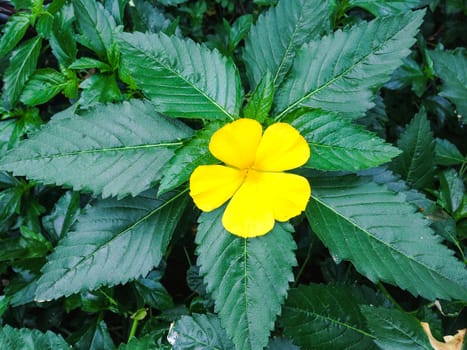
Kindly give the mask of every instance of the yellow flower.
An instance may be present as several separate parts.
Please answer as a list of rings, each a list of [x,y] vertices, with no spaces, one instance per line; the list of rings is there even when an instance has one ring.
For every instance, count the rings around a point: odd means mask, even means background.
[[[276,123],[268,127],[263,134],[261,124],[255,120],[243,118],[226,125],[215,132],[210,140],[209,149],[211,153],[226,165],[204,165],[197,167],[190,177],[190,194],[199,209],[208,212],[221,206],[231,198],[223,214],[222,223],[226,230],[233,234],[246,238],[260,236],[271,231],[276,220],[282,222],[300,214],[305,208],[311,193],[310,185],[303,176],[282,172],[296,168],[306,163],[310,155],[310,149],[305,139],[291,125],[284,123]]]

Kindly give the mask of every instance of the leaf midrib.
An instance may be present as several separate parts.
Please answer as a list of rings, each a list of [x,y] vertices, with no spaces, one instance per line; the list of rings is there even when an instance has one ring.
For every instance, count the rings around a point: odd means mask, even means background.
[[[365,228],[355,222],[350,218],[343,215],[337,211],[332,207],[328,205],[317,197],[312,194],[312,199],[325,207],[339,217],[345,221],[350,223],[353,226],[357,228],[361,231],[367,234],[367,236],[377,241],[391,250],[403,256],[408,260],[416,264],[421,266],[436,275],[441,277],[441,280],[446,280],[457,285],[458,285],[457,281],[453,281],[445,276],[441,274],[436,270],[430,267],[419,261],[413,259],[413,257],[407,255],[403,252],[383,241],[378,237],[374,235]]]

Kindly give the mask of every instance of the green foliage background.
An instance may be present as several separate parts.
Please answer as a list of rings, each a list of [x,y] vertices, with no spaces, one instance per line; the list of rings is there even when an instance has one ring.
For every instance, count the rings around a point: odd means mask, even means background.
[[[466,141],[467,108],[466,3],[461,0],[196,0],[72,0],[0,0],[0,74],[1,80],[0,139],[0,348],[107,349],[432,349],[419,321],[428,322],[437,339],[467,327],[467,250]],[[313,191],[306,212],[287,223],[277,223],[269,235],[247,240],[229,234],[221,224],[222,208],[201,214],[189,198],[187,180],[197,165],[217,163],[207,148],[213,131],[240,117],[255,118],[265,126],[278,121],[291,123],[308,141],[313,156],[298,172],[309,180]]]

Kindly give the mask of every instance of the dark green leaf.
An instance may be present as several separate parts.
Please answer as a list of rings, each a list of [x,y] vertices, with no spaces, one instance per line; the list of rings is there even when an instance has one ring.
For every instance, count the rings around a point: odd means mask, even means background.
[[[355,171],[380,165],[387,162],[400,153],[399,150],[386,143],[375,135],[354,124],[347,119],[341,118],[338,114],[319,110],[316,110],[305,113],[291,123],[305,138],[310,146],[311,152],[311,156],[306,166],[322,170],[342,170]]]
[[[33,106],[45,103],[49,101],[64,89],[67,84],[67,77],[52,68],[43,68],[45,69],[40,69],[35,72],[26,84],[20,98],[21,102],[29,106]]]
[[[79,100],[79,104],[85,107],[89,107],[100,103],[111,102],[117,102],[122,100],[122,95],[116,79],[115,74],[95,74],[86,79],[80,85],[81,90],[82,88],[81,96]]]
[[[462,203],[465,190],[464,185],[462,180],[454,169],[449,169],[444,171],[439,174],[440,188],[440,199],[444,207],[449,213],[453,214],[459,208]]]
[[[64,237],[68,232],[70,228],[76,220],[81,211],[79,200],[80,198],[79,193],[68,191],[58,200],[50,214],[42,218],[42,223],[52,239],[55,242]]]
[[[398,141],[398,147],[404,152],[394,160],[390,167],[402,176],[403,179],[416,189],[420,189],[429,184],[433,181],[434,171],[434,159],[435,155],[434,146],[433,134],[430,127],[430,123],[427,118],[425,110],[423,108],[411,121],[408,125]]]
[[[133,337],[128,343],[129,344],[121,344],[118,348],[118,350],[140,350],[157,349],[159,350],[161,348],[156,347],[155,339],[153,336],[149,335],[141,338],[137,338]]]
[[[130,0],[105,0],[104,5],[108,12],[110,13],[117,23],[117,24],[122,25],[125,12],[125,9],[129,1]]]
[[[451,166],[460,164],[467,161],[462,155],[456,146],[447,139],[443,139],[435,138],[435,160],[436,164],[446,166]]]
[[[20,235],[16,237],[6,238],[0,240],[0,261],[20,259],[27,259],[45,256],[52,248],[51,244],[39,233],[37,233],[24,226],[20,227]]]
[[[253,89],[268,71],[272,74],[274,86],[278,87],[290,69],[297,50],[305,43],[330,30],[329,5],[328,0],[282,0],[276,7],[272,7],[264,14],[259,17],[257,23],[251,28],[250,33],[245,42],[245,47],[243,57],[246,64],[250,85]]]
[[[269,115],[269,113],[272,107],[274,96],[274,84],[272,75],[267,71],[265,75],[258,84],[246,106],[244,110],[244,117],[257,120],[261,123],[264,122]]]
[[[325,110],[344,113],[352,117],[359,117],[373,106],[373,97],[374,91],[383,85],[389,78],[392,72],[402,63],[402,59],[410,53],[409,49],[415,41],[414,37],[423,19],[425,11],[416,11],[397,16],[378,18],[370,22],[363,22],[344,31],[339,31],[303,46],[298,52],[291,71],[287,79],[276,94],[276,107],[277,119],[281,119],[289,112],[300,107],[321,108]]]
[[[33,330],[25,328],[19,329],[13,328],[7,325],[0,329],[0,349],[15,349],[42,350],[46,349],[63,350],[69,350],[70,347],[61,336],[53,333],[49,331],[45,333],[43,333],[37,330]]]
[[[433,58],[434,64],[435,72],[441,79],[443,83],[441,90],[440,95],[447,98],[456,104],[458,114],[462,116],[465,124],[467,120],[467,55],[466,51],[462,49],[450,51],[431,51],[429,55]]]
[[[394,15],[409,12],[410,10],[421,6],[423,1],[419,0],[348,0],[348,7],[359,7],[365,9],[376,17],[383,16]]]
[[[97,194],[102,193],[103,197],[131,194],[135,195],[149,188],[151,184],[160,178],[160,170],[173,155],[173,148],[180,144],[180,139],[190,136],[191,132],[185,125],[177,121],[163,116],[154,111],[154,107],[149,103],[135,100],[119,104],[99,106],[86,112],[81,116],[76,115],[62,119],[54,119],[31,137],[20,144],[0,159],[0,168],[46,183],[64,184],[71,186],[77,191],[83,189],[92,191]]]
[[[76,60],[77,49],[72,28],[72,23],[74,19],[74,15],[71,6],[64,6],[54,17],[53,27],[50,39],[50,45],[52,49],[52,52],[62,66],[66,67]]]
[[[238,115],[242,97],[239,74],[232,60],[222,57],[218,52],[209,50],[205,47],[188,40],[183,40],[161,34],[124,33],[119,36],[122,55],[122,64],[132,75],[136,83],[142,90],[155,104],[157,110],[170,116],[206,119],[229,119],[233,120],[233,116]]]
[[[290,290],[281,319],[285,334],[293,339],[295,343],[305,349],[336,349],[378,349],[372,342],[373,337],[369,332],[358,306],[357,300],[353,298],[345,286],[309,285],[311,286],[302,286]]]
[[[428,221],[420,214],[415,212],[415,208],[405,202],[405,197],[401,194],[396,194],[387,190],[385,186],[377,185],[366,178],[360,178],[352,176],[323,177],[310,179],[313,186],[312,198],[306,211],[307,218],[316,234],[327,247],[335,261],[350,260],[358,271],[374,282],[383,281],[394,284],[416,295],[420,295],[431,300],[438,298],[467,300],[467,272],[462,264],[453,257],[453,252],[440,243],[440,237],[433,234]]]
[[[390,81],[385,84],[386,88],[394,90],[401,89],[407,87],[411,87],[415,94],[420,98],[424,93],[426,88],[427,80],[423,71],[419,64],[413,59],[411,57],[403,59],[403,64],[399,68],[395,70]]]
[[[37,300],[49,300],[70,295],[79,291],[98,288],[103,285],[113,285],[126,282],[145,274],[160,263],[175,228],[187,202],[186,197],[183,193],[170,195],[159,199],[155,197],[155,189],[136,196],[120,200],[111,199],[99,201],[84,214],[78,218],[78,222],[74,228],[65,238],[60,241],[53,254],[48,257],[48,261],[42,270],[43,274],[39,281],[36,296]]]
[[[146,32],[157,33],[162,31],[168,28],[171,23],[169,19],[165,17],[164,12],[150,3],[151,2],[140,0],[134,0],[135,6],[131,8],[133,16],[135,17],[134,21],[135,29],[141,32]]]
[[[268,350],[300,350],[300,348],[294,345],[291,340],[284,338],[279,338],[276,337],[272,338],[267,349]]]
[[[30,23],[30,15],[23,12],[20,12],[10,17],[8,21],[4,27],[0,39],[0,58],[6,56],[20,41],[23,37]]]
[[[42,39],[38,36],[27,41],[20,45],[12,54],[10,58],[10,64],[5,72],[4,79],[4,84],[3,88],[4,98],[8,107],[14,106],[18,100],[26,83],[34,72],[35,71],[41,47]]]
[[[108,51],[110,51],[113,43],[113,31],[115,30],[116,26],[115,20],[103,6],[100,2],[91,0],[76,0],[72,2],[76,19],[82,34],[81,40],[82,44],[95,52],[101,60],[108,61]]]
[[[417,349],[432,350],[433,348],[430,344],[427,337],[420,324],[420,321],[409,314],[395,309],[389,309],[381,307],[376,307],[368,305],[361,305],[360,308],[367,321],[368,327],[375,338],[374,342],[378,345],[380,349],[387,350],[412,350]]]
[[[196,167],[200,165],[213,164],[219,161],[211,155],[208,148],[209,142],[212,135],[220,126],[218,123],[209,123],[206,128],[197,132],[194,137],[187,142],[180,148],[176,150],[175,154],[163,170],[164,177],[162,178],[159,190],[159,194],[163,193],[176,188],[186,182]]]
[[[222,327],[219,319],[217,316],[210,314],[206,315],[200,314],[194,314],[191,316],[182,316],[180,320],[178,320],[168,334],[168,338],[174,350],[191,350],[212,349],[235,350],[233,343],[228,339],[227,335]]]
[[[261,350],[267,345],[270,331],[274,326],[275,317],[279,314],[288,289],[289,282],[293,280],[292,267],[297,265],[293,251],[296,247],[291,234],[291,226],[283,224],[277,224],[272,231],[261,237],[250,239],[245,239],[232,235],[225,230],[221,222],[224,206],[212,212],[201,214],[200,221],[196,238],[199,270],[204,277],[208,292],[212,293],[215,304],[215,308],[219,315],[222,325],[238,350]]]
[[[174,306],[174,304],[171,296],[165,288],[160,281],[161,275],[154,271],[144,278],[142,277],[136,280],[134,283],[135,288],[139,295],[143,300],[145,304],[157,309],[161,310],[168,309]]]
[[[104,321],[93,321],[84,327],[87,327],[74,344],[73,348],[77,350],[114,350],[115,346]]]

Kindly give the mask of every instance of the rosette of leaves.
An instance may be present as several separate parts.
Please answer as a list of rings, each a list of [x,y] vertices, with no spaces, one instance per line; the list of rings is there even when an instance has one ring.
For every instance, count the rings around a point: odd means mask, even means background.
[[[70,194],[58,201],[56,209],[69,220],[57,227],[54,214],[47,217],[44,225],[53,231],[57,246],[45,248],[43,267],[20,289],[10,289],[0,309],[33,301],[46,302],[137,280],[139,292],[154,287],[170,307],[171,301],[160,282],[142,278],[165,260],[186,219],[195,215],[187,193],[187,179],[197,166],[214,162],[207,148],[211,134],[224,124],[241,117],[256,119],[265,125],[278,121],[290,122],[306,139],[313,153],[303,172],[312,185],[312,194],[304,218],[277,225],[265,236],[247,240],[230,234],[221,225],[222,208],[201,215],[194,221],[197,262],[205,296],[214,302],[209,314],[180,317],[168,334],[173,348],[209,348],[250,350],[300,347],[317,349],[390,348],[396,344],[418,344],[420,348],[429,349],[429,343],[414,317],[394,308],[367,288],[328,284],[291,287],[291,282],[298,280],[296,250],[302,226],[313,232],[336,262],[348,261],[358,274],[376,285],[383,282],[430,301],[437,299],[467,301],[467,269],[434,231],[411,199],[410,187],[403,190],[383,177],[361,172],[395,160],[391,166],[412,188],[421,189],[433,180],[434,142],[424,110],[420,111],[408,126],[395,147],[354,121],[368,116],[379,100],[379,91],[411,51],[426,11],[413,9],[417,2],[384,7],[384,2],[349,1],[345,6],[366,9],[376,17],[368,21],[357,17],[354,22],[335,30],[336,9],[333,1],[303,0],[282,0],[262,12],[246,36],[241,56],[243,64],[178,34],[130,32],[123,24],[125,2],[78,0],[69,5],[54,0],[49,6],[32,0],[29,9],[13,16],[3,29],[0,51],[9,58],[4,76],[3,94],[7,110],[46,103],[62,92],[74,105],[55,115],[37,131],[3,149],[0,159],[0,169],[50,188],[62,187],[91,196],[92,201],[83,211]],[[0,201],[11,208],[8,218],[19,210],[15,180],[2,185]],[[49,42],[58,69],[38,68],[42,42]],[[104,323],[100,319],[95,323],[106,346],[113,347]],[[24,230],[21,244],[39,241],[41,226],[36,224],[36,236]],[[434,55],[440,74],[449,69],[441,64],[457,57]],[[447,79],[442,92],[456,104],[459,100]],[[37,36],[21,42],[22,36],[31,25],[37,29]],[[2,261],[15,258],[15,250],[2,249]],[[152,343],[148,337],[130,341],[136,346]],[[157,300],[146,297],[143,302],[164,309]],[[284,337],[270,339],[272,330]],[[76,344],[87,344],[84,335]],[[52,336],[31,334],[38,339]],[[80,97],[76,98],[79,79]],[[44,85],[48,93],[39,93]],[[9,327],[2,331],[13,334]]]

